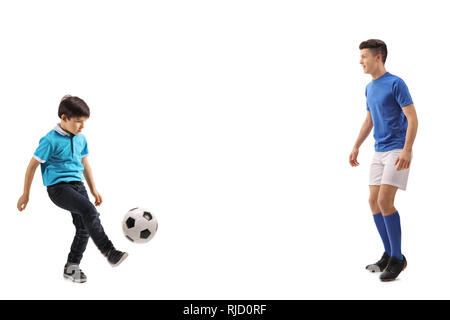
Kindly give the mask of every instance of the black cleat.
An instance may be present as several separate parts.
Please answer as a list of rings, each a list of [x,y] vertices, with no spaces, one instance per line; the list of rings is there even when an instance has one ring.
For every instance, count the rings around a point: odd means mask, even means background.
[[[77,283],[83,283],[87,281],[87,277],[86,276],[81,269],[80,269],[78,264],[68,263],[64,266],[64,270],[63,277],[67,279]]]
[[[113,248],[111,249],[110,249],[106,255],[108,262],[112,265],[110,266],[116,267],[126,259],[128,255],[128,253],[117,250]]]
[[[386,268],[388,264],[390,257],[385,251],[381,259],[377,262],[373,264],[366,266],[366,270],[367,270],[373,273],[378,272],[383,272]]]
[[[403,255],[403,259],[402,261],[398,259],[395,257],[391,257],[385,271],[380,275],[380,280],[384,282],[391,281],[395,280],[402,271],[406,268],[407,264],[406,258]]]

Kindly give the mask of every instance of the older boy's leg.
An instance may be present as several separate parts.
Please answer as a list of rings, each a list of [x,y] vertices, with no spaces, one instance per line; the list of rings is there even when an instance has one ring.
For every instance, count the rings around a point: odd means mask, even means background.
[[[389,238],[391,249],[391,256],[393,256],[400,260],[403,259],[401,251],[401,233],[400,218],[398,213],[394,205],[395,196],[398,188],[394,186],[383,184],[380,189],[378,200],[378,204],[381,210],[384,220]]]
[[[372,185],[368,187],[370,188],[370,193],[369,202],[371,209],[374,221],[382,241],[384,246],[385,252],[391,257],[391,251],[389,239],[386,228],[384,220],[382,214],[382,212],[378,204],[378,201],[380,186]]]
[[[378,202],[381,209],[386,226],[389,238],[391,249],[391,257],[385,271],[380,276],[381,281],[391,281],[397,278],[398,275],[406,268],[407,262],[401,251],[401,232],[400,217],[394,205],[395,196],[398,189],[398,187],[390,185],[384,184],[380,187]]]
[[[383,256],[382,261],[387,260],[385,256],[390,256],[391,252],[389,240],[383,217],[382,216],[381,210],[378,204],[378,198],[384,170],[385,170],[385,165],[383,164],[382,157],[383,153],[376,152],[373,157],[372,162],[370,166],[369,177],[369,191],[370,189],[369,203],[372,213],[374,221],[383,243],[385,251],[385,255]],[[385,265],[388,263],[385,261]]]
[[[378,198],[380,187],[379,185],[369,185],[370,193],[369,199],[369,203],[372,213],[373,218],[377,229],[384,246],[384,251],[383,255],[380,260],[375,263],[366,266],[366,270],[373,272],[382,272],[387,266],[390,256],[391,252],[389,239],[383,217],[381,213],[381,209],[378,205]]]

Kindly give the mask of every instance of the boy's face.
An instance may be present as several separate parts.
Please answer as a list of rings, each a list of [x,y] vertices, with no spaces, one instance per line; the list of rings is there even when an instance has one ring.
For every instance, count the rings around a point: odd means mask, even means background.
[[[382,62],[381,61],[381,53],[376,56],[373,55],[370,49],[363,49],[361,50],[360,51],[360,64],[362,65],[364,73],[368,74],[372,74],[376,71],[378,67],[378,63]]]
[[[61,117],[61,125],[62,129],[71,133],[74,135],[78,135],[82,130],[84,128],[84,124],[88,117],[73,117],[69,119],[63,114]]]

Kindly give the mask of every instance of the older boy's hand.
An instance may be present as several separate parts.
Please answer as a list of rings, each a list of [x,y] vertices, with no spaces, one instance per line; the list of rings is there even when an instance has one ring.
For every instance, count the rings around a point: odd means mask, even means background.
[[[102,201],[102,197],[101,196],[97,190],[92,190],[91,192],[95,199],[95,206],[97,206],[101,205]]]
[[[18,201],[17,206],[17,207],[19,211],[23,211],[26,207],[29,200],[29,196],[24,194],[25,195],[22,195]]]
[[[357,158],[359,153],[359,149],[355,148],[354,147],[349,157],[349,162],[352,167],[354,167],[359,166],[359,161],[358,163]]]
[[[412,152],[409,150],[407,150],[403,149],[400,153],[396,160],[394,166],[395,164],[397,166],[396,170],[398,171],[406,169],[408,169],[410,166],[411,161],[412,157]]]

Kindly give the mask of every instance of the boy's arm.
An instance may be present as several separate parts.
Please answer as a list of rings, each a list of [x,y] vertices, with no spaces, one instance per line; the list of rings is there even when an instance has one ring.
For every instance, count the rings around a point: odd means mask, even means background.
[[[373,127],[373,123],[370,111],[367,111],[366,118],[364,121],[359,134],[349,158],[350,165],[354,167],[359,165],[357,158],[359,152],[359,148],[368,136],[370,133]]]
[[[418,127],[418,120],[414,104],[410,104],[402,108],[403,111],[408,121],[408,125],[406,135],[405,143],[402,151],[399,155],[395,163],[397,166],[397,170],[407,169],[409,168],[412,156],[412,149],[413,145],[416,135]]]
[[[92,195],[95,197],[95,205],[97,206],[101,204],[102,202],[102,198],[96,188],[95,183],[93,178],[92,169],[88,161],[87,156],[82,157],[82,163],[84,167],[84,171],[83,173]]]
[[[30,161],[26,171],[25,178],[23,194],[20,198],[17,204],[17,207],[19,211],[23,211],[26,207],[29,200],[29,196],[32,182],[35,174],[36,169],[40,164],[41,163],[34,158],[33,157]]]

